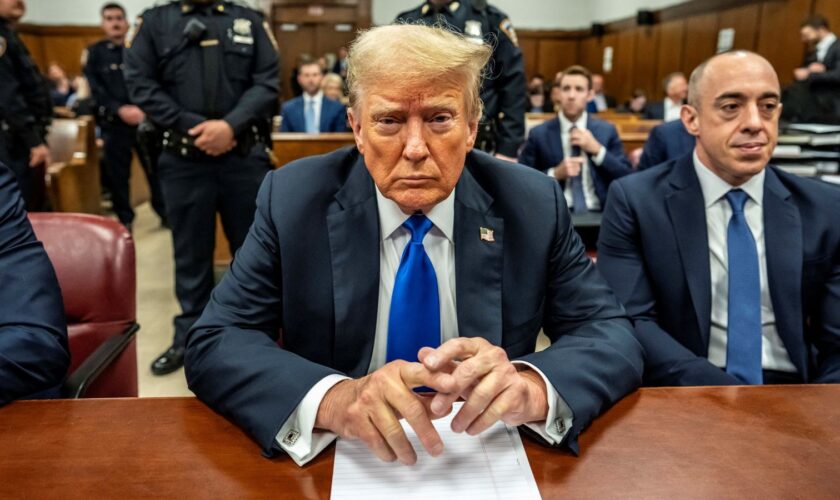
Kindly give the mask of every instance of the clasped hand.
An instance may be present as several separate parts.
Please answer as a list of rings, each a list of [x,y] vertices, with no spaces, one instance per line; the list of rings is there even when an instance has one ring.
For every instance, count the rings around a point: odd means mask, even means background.
[[[423,347],[418,354],[419,362],[393,361],[365,377],[341,382],[332,387],[321,401],[314,427],[331,431],[346,439],[360,439],[382,460],[412,464],[416,462],[416,453],[405,434],[398,419],[405,418],[429,454],[436,457],[444,451],[444,444],[431,421],[447,415],[458,398],[463,398],[465,403],[452,421],[452,431],[478,435],[499,420],[511,426],[545,420],[548,409],[546,387],[540,375],[529,368],[519,369],[509,361],[504,350],[480,338],[456,338],[435,349]],[[412,389],[423,385],[438,392],[433,396],[418,395]]]

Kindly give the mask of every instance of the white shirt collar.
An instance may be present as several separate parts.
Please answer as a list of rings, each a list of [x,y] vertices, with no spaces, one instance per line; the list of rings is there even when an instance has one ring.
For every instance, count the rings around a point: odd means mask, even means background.
[[[701,162],[695,150],[693,154],[693,162],[695,170],[699,180],[705,203],[707,209],[728,193],[731,189],[741,189],[746,192],[751,199],[761,207],[763,200],[763,191],[765,175],[765,169],[763,169],[743,184],[739,186],[732,186],[719,177]]]
[[[305,103],[309,102],[310,101],[320,102],[323,96],[323,91],[319,90],[320,91],[313,96],[311,96],[305,92],[303,94],[304,99]]]
[[[376,186],[377,203],[382,242],[387,239],[412,215],[404,213],[394,201],[384,196]],[[454,198],[455,190],[453,190],[448,197],[433,207],[426,215],[434,225],[449,241],[454,243]]]
[[[574,122],[568,119],[561,110],[558,114],[561,127],[561,133],[567,133],[573,124],[580,129],[586,129],[588,114],[585,110],[578,119]]]
[[[827,51],[827,49],[838,39],[834,33],[830,33],[826,36],[816,44],[816,49],[821,52]]]

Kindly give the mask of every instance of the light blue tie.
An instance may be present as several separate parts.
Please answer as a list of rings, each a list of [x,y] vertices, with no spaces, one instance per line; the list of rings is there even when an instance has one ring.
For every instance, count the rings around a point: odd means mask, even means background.
[[[436,347],[440,345],[441,330],[438,286],[434,268],[424,248],[422,241],[432,226],[432,222],[424,215],[416,214],[407,219],[402,225],[411,232],[411,240],[406,246],[396,275],[389,315],[387,351],[386,359],[388,362],[398,359],[417,362],[417,354],[420,348],[427,346]]]
[[[306,100],[305,119],[305,132],[311,134],[315,134],[319,132],[318,124],[316,123],[315,112],[315,106],[314,99]]]
[[[727,230],[728,268],[728,316],[727,339],[727,359],[726,372],[748,384],[763,384],[762,361],[762,337],[759,262],[755,242],[745,217],[744,208],[748,196],[741,188],[727,192],[726,197],[733,211]]]

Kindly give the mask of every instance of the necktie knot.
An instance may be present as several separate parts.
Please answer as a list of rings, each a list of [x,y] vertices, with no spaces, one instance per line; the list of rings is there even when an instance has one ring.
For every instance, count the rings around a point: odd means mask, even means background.
[[[411,243],[422,243],[425,236],[434,224],[425,215],[421,214],[415,214],[408,218],[402,225],[411,232]]]
[[[740,189],[732,189],[725,195],[732,208],[734,212],[739,213],[743,213],[745,204],[749,197],[746,192]]]

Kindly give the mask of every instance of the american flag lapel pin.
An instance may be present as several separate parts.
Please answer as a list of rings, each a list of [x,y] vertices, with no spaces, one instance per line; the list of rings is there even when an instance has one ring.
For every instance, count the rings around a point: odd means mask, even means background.
[[[488,242],[495,242],[494,235],[494,231],[495,230],[483,227],[480,227],[480,240]]]

